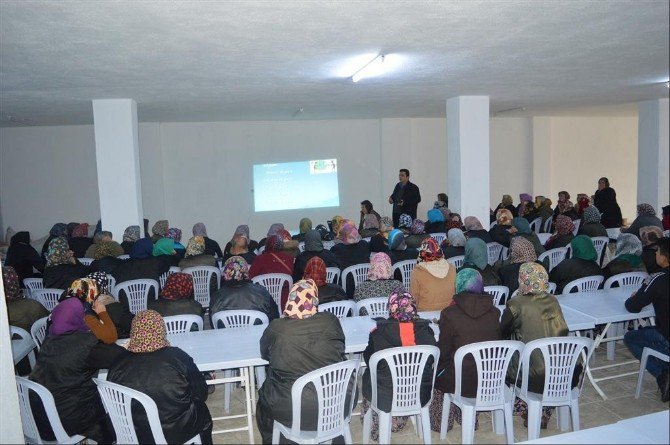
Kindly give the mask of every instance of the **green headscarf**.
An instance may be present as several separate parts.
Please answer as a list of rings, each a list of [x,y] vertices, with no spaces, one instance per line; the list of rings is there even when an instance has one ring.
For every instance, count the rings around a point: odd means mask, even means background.
[[[581,259],[589,261],[598,261],[598,255],[591,238],[585,235],[579,235],[571,240],[570,244],[572,252],[572,257]]]
[[[470,264],[476,266],[480,270],[484,270],[488,264],[488,251],[486,243],[481,238],[472,238],[467,241],[465,245],[464,264]]]
[[[515,217],[512,221],[512,225],[516,228],[519,234],[531,234],[532,232],[529,222],[525,218],[521,217]]]
[[[470,268],[466,268],[458,272],[455,281],[455,287],[456,293],[467,292],[469,293],[482,294],[484,291],[483,279],[481,275],[477,270]]]
[[[176,253],[174,247],[174,240],[167,238],[160,238],[155,244],[153,248],[152,254],[153,256],[168,255],[172,255]]]
[[[302,218],[299,223],[299,233],[304,234],[310,230],[312,230],[312,221],[308,218]]]

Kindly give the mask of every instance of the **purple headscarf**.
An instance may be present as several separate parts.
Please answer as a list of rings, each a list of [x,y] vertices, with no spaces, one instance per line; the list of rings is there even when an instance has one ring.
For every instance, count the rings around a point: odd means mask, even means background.
[[[193,236],[198,236],[207,237],[207,232],[204,223],[200,222],[199,222],[194,225],[192,230],[193,234]]]
[[[50,317],[51,321],[51,325],[49,329],[49,335],[57,336],[72,332],[90,332],[90,330],[84,321],[85,310],[81,301],[77,298],[67,298],[54,308]]]

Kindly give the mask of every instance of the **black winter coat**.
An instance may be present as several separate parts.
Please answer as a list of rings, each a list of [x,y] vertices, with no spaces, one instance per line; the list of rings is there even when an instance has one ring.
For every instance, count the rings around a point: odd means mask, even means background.
[[[221,288],[211,294],[210,305],[210,314],[225,310],[255,310],[265,313],[270,321],[280,317],[277,305],[268,291],[262,285],[248,281],[227,281],[222,284]],[[213,329],[214,327],[210,316],[210,324]]]
[[[126,261],[131,261],[129,260],[124,260],[114,257],[107,256],[93,261],[90,265],[91,272],[98,271],[104,272],[112,275],[116,269],[118,267]]]
[[[602,271],[597,263],[579,258],[566,258],[560,263],[549,273],[549,281],[557,284],[556,295],[562,293],[566,284],[573,280],[589,276],[598,275],[602,275]]]
[[[331,251],[334,255],[341,271],[350,266],[358,264],[370,263],[370,253],[369,244],[365,241],[362,240],[355,244],[347,245],[342,243],[334,245],[331,249]],[[353,276],[349,274],[347,284],[346,282],[347,294],[350,299],[353,295],[354,289],[353,280]]]
[[[44,271],[45,262],[39,254],[30,244],[30,237],[29,232],[22,231],[15,234],[11,239],[10,246],[8,248],[4,265],[13,267],[19,278],[19,284],[23,288],[23,279],[36,276],[33,272],[33,267],[40,272]]]
[[[204,310],[201,304],[193,299],[169,300],[160,297],[156,300],[148,302],[148,308],[157,311],[162,317],[180,315],[186,315],[190,314],[204,317]]]
[[[116,327],[117,333],[119,339],[129,338],[132,321],[134,316],[125,305],[119,302],[114,302],[106,305],[107,312]]]
[[[90,268],[79,263],[75,264],[65,264],[44,268],[43,281],[44,288],[51,288],[67,290],[69,288],[73,281],[86,276],[89,272]]]
[[[465,234],[468,239],[477,238],[481,239],[482,240],[486,243],[494,242],[493,241],[493,239],[487,230],[481,229],[483,230],[470,230],[465,233]]]
[[[509,248],[512,235],[508,231],[512,226],[508,225],[506,226],[502,226],[497,224],[492,228],[489,231],[492,240],[504,246],[505,247]]]
[[[69,238],[68,243],[70,248],[73,252],[76,258],[81,258],[85,257],[87,249],[93,244],[92,238],[82,237],[78,237],[76,238]]]
[[[600,223],[584,223],[582,222],[578,230],[578,235],[585,235],[589,237],[608,237],[607,231],[605,227]]]
[[[205,254],[209,255],[216,256],[219,258],[223,258],[223,253],[218,243],[214,240],[207,237],[204,237],[205,245]]]
[[[325,285],[318,287],[318,296],[320,304],[346,300],[348,299],[347,295],[343,288],[337,284],[330,283],[326,283]]]
[[[602,213],[601,222],[605,228],[611,228],[620,227],[622,224],[622,213],[616,199],[616,193],[614,189],[610,187],[607,187],[596,191],[594,197],[594,206]]]

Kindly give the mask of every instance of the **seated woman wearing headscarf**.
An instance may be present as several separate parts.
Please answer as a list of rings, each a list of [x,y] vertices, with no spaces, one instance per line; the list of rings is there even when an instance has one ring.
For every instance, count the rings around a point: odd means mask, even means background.
[[[205,244],[205,253],[214,257],[223,258],[223,253],[217,241],[214,240],[208,237],[206,227],[203,222],[199,222],[194,225],[192,231],[194,237],[200,236],[204,238]]]
[[[258,246],[259,247],[265,246],[266,243],[268,238],[273,235],[278,235],[280,230],[285,230],[284,225],[281,223],[273,223],[268,230],[268,231],[265,238],[263,238],[259,241]]]
[[[278,231],[277,235],[281,236],[283,243],[282,252],[286,253],[295,259],[299,255],[300,251],[299,246],[299,242],[293,239],[288,231],[284,229]]]
[[[528,262],[533,262],[537,261],[537,256],[530,241],[522,237],[514,237],[510,245],[510,249],[509,258],[501,262],[495,263],[499,270],[498,272],[502,281],[502,285],[507,286],[511,295],[518,287],[518,282],[519,270],[522,264]]]
[[[91,249],[94,240],[88,236],[89,224],[85,223],[80,223],[82,224],[74,223],[76,224],[73,228],[68,239],[68,243],[75,257],[78,258],[87,257],[88,249]]]
[[[499,276],[493,268],[488,262],[488,249],[485,242],[478,238],[472,238],[467,241],[465,245],[464,261],[461,270],[468,269],[476,270],[481,276],[485,287],[486,286],[501,285],[501,280]]]
[[[601,223],[601,216],[599,210],[594,206],[592,205],[585,208],[583,213],[578,231],[578,235],[584,235],[590,237],[608,237],[607,230]]]
[[[318,288],[319,300],[321,304],[344,300],[348,299],[346,293],[340,285],[333,283],[327,283],[327,277],[326,264],[320,257],[316,256],[310,259],[307,263],[304,274],[302,279],[307,280],[313,280]]]
[[[624,233],[630,233],[640,238],[640,234],[639,231],[641,227],[650,226],[658,227],[659,229],[663,230],[663,223],[656,215],[656,211],[650,204],[642,203],[637,206],[637,217],[629,227],[621,232]]]
[[[511,224],[513,219],[512,214],[508,209],[501,209],[496,212],[496,224],[489,231],[492,240],[508,248],[509,248],[510,242],[513,235],[516,231]]]
[[[447,237],[442,243],[442,251],[444,255],[445,259],[451,258],[456,256],[460,256],[464,255],[464,248],[467,240],[464,234],[461,229],[454,228],[447,231]]]
[[[182,269],[190,267],[205,266],[216,267],[217,265],[214,256],[206,253],[205,242],[204,238],[200,236],[195,236],[190,238],[187,245],[184,258],[179,261],[178,266]]]
[[[642,259],[643,246],[639,238],[635,235],[628,233],[621,233],[617,239],[615,257],[603,268],[602,273],[606,279],[614,275],[630,272],[647,272],[646,267]]]
[[[51,324],[48,329],[48,333],[41,347],[35,368],[30,375],[30,379],[46,387],[53,395],[57,411],[64,428],[68,435],[80,434],[99,443],[112,443],[115,439],[113,428],[103,406],[96,386],[92,379],[97,376],[100,369],[109,369],[129,352],[114,343],[104,344],[94,335],[84,321],[85,309],[79,298],[68,298],[56,306],[51,315]],[[38,414],[43,409],[31,396],[31,403],[41,437],[47,440],[55,440],[46,416]],[[155,378],[154,372],[145,375]]]
[[[540,254],[545,252],[545,249],[542,245],[534,231],[532,231],[528,222],[525,218],[517,217],[512,220],[512,225],[516,230],[515,237],[522,237],[528,240],[533,246],[535,250],[536,255],[540,255]]]
[[[469,239],[478,238],[486,243],[493,242],[493,240],[490,235],[488,231],[484,229],[481,223],[477,217],[471,216],[465,217],[464,223],[465,231],[466,229],[465,236]]]
[[[112,241],[112,233],[108,231],[99,231],[93,236],[92,241],[89,245],[82,257],[89,258],[94,258],[96,248],[99,243]],[[69,241],[72,251],[72,244],[74,240],[72,237]],[[73,233],[75,233],[80,230],[78,226]],[[87,228],[83,230],[88,230]]]
[[[659,239],[663,238],[663,232],[658,227],[652,226],[644,226],[646,227],[641,227],[639,231],[643,249],[641,256],[642,260],[645,265],[647,271],[650,275],[657,272],[661,272],[663,269],[656,263],[656,252],[657,248],[656,243]]]
[[[44,243],[40,254],[42,258],[46,259],[46,257],[49,245],[52,240],[59,237],[67,237],[67,228],[66,224],[62,223],[57,223],[50,229],[49,236]]]
[[[575,212],[577,213],[577,217],[581,219],[582,216],[585,209],[586,208],[590,205],[591,205],[591,201],[587,194],[583,193],[579,193],[577,197],[577,202],[575,205]]]
[[[575,226],[572,220],[568,217],[564,215],[560,215],[556,217],[555,226],[555,232],[546,242],[544,246],[546,250],[568,246],[574,237],[573,233]]]
[[[388,244],[389,250],[383,253],[387,253],[391,259],[392,264],[394,265],[400,261],[411,260],[415,260],[418,255],[418,249],[414,248],[408,248],[405,241],[406,239],[402,231],[398,229],[393,229],[388,235]],[[397,279],[401,279],[402,275],[398,272]]]
[[[140,279],[152,279],[159,282],[159,276],[169,270],[170,265],[168,262],[162,261],[152,255],[154,246],[149,238],[143,238],[135,242],[129,255],[130,259],[121,262],[114,270],[112,274],[118,285],[126,281]],[[155,299],[155,295],[149,299]]]
[[[293,272],[293,278],[294,282],[303,278],[307,262],[314,257],[318,257],[322,259],[327,267],[339,267],[336,257],[331,251],[324,249],[320,233],[316,230],[312,229],[305,233],[304,250],[296,257]]]
[[[9,247],[5,258],[4,265],[8,267],[12,267],[18,276],[20,286],[23,287],[23,281],[25,278],[42,277],[42,273],[33,273],[33,267],[40,272],[44,271],[45,264],[44,260],[35,249],[30,244],[30,233],[26,231],[22,231],[17,233],[11,238]]]
[[[95,260],[90,265],[90,271],[100,271],[111,274],[124,261],[118,258],[118,256],[123,255],[123,249],[116,241],[104,241],[93,245],[95,246],[93,259]]]
[[[413,220],[411,225],[409,228],[409,234],[405,236],[405,242],[409,248],[416,248],[420,247],[424,239],[425,239],[431,236],[424,232],[424,225],[423,221],[417,218]]]
[[[166,267],[178,266],[180,259],[174,247],[174,241],[169,238],[160,238],[154,245],[152,251],[152,256],[155,257],[162,266],[162,268]]]
[[[4,292],[7,309],[9,325],[19,327],[29,332],[34,322],[49,315],[49,311],[38,301],[28,298],[24,298],[23,292],[19,285],[19,279],[17,274],[11,266],[6,266],[2,268],[2,275],[4,287]]]
[[[570,194],[566,191],[562,191],[558,193],[558,202],[556,207],[553,213],[555,219],[558,215],[562,214],[567,216],[574,220],[578,218],[574,208],[574,204],[570,200]]]
[[[500,314],[490,295],[484,292],[484,285],[481,275],[474,269],[464,269],[458,272],[456,279],[456,293],[452,304],[441,311],[439,323],[440,333],[437,345],[440,349],[437,373],[430,411],[431,428],[439,433],[441,424],[444,393],[454,394],[455,390],[455,371],[454,354],[460,347],[479,342],[500,340],[501,336],[499,320]],[[473,356],[469,355],[464,358],[462,369],[461,394],[465,397],[476,397],[478,382],[477,370]],[[461,424],[461,410],[451,403],[449,414],[447,431],[453,427],[454,420]]]
[[[133,225],[127,227],[124,232],[122,241],[121,246],[124,250],[124,254],[129,254],[135,242],[136,242],[141,238],[140,229],[140,225]]]
[[[417,260],[417,264],[412,271],[409,292],[415,299],[419,311],[428,311],[441,310],[451,304],[455,290],[456,269],[446,261],[441,250],[434,239],[429,237],[422,244]]]
[[[43,282],[44,288],[68,289],[74,280],[81,278],[87,275],[89,271],[88,267],[83,265],[76,260],[69,248],[67,240],[63,237],[53,238],[50,244],[47,254],[46,264],[43,276]]]
[[[169,224],[168,220],[158,220],[153,226],[151,230],[152,233],[151,238],[152,243],[156,244],[155,243],[162,238],[165,238],[169,229]]]
[[[256,419],[263,443],[271,443],[274,420],[289,426],[292,421],[292,402],[291,389],[297,379],[314,370],[346,360],[345,351],[345,337],[338,319],[330,312],[318,312],[318,288],[312,280],[300,280],[291,289],[289,298],[283,313],[284,317],[273,320],[265,330],[260,341],[260,349],[261,357],[269,362],[266,379],[259,391],[258,401],[256,409]],[[313,431],[316,427],[317,399],[314,391],[306,390],[302,393],[301,429]]]
[[[519,195],[520,201],[517,207],[517,213],[518,217],[524,217],[535,210],[534,202],[532,196],[527,193],[522,193]]]
[[[292,239],[302,243],[305,239],[305,235],[308,231],[312,230],[312,223],[311,219],[307,218],[302,218],[299,222],[299,233],[293,236],[292,235]]]
[[[379,233],[372,236],[369,243],[370,251],[373,252],[389,252],[389,245],[387,240],[389,236],[391,231],[394,230],[392,218],[385,216],[380,219],[380,226]]]
[[[70,298],[76,298],[80,300],[84,308],[84,321],[92,333],[101,341],[106,344],[112,344],[118,340],[118,335],[115,324],[107,312],[105,305],[98,301],[100,293],[95,279],[89,278],[83,278],[74,281],[65,293],[59,299],[60,302]]]
[[[333,241],[337,244],[342,242],[340,235],[340,231],[342,226],[347,220],[341,216],[337,215],[332,218],[330,223],[331,229],[331,234]]]
[[[244,236],[247,240],[247,245],[248,251],[253,253],[255,251],[259,244],[257,241],[251,239],[248,225],[239,225],[236,229],[230,241],[226,245],[224,250],[224,263],[230,256],[234,256],[235,254],[229,255],[231,254],[230,250],[232,246],[233,240],[236,236]],[[225,256],[228,255],[227,259]]]
[[[128,309],[128,308],[114,298],[111,294],[108,277],[106,273],[97,271],[89,273],[86,278],[93,280],[96,284],[99,293],[95,302],[105,306],[106,312],[116,328],[117,337],[120,339],[128,338],[130,331],[132,320],[134,316]],[[98,315],[98,320],[105,318]],[[88,306],[85,303],[85,308]]]
[[[334,245],[331,250],[336,259],[341,271],[350,266],[357,264],[369,263],[370,255],[369,245],[366,241],[362,240],[356,228],[350,223],[344,223],[340,230],[340,236],[342,243]],[[350,273],[346,287],[349,298],[353,298],[354,289],[353,278]]]
[[[376,215],[372,214],[366,214],[363,218],[363,229],[360,233],[362,237],[370,237],[378,233],[380,225],[380,221]]]
[[[551,270],[550,275],[550,281],[556,284],[556,295],[562,293],[566,284],[576,279],[602,274],[598,261],[598,256],[592,240],[584,235],[579,235],[570,242],[570,246],[572,253],[571,258],[566,258]]]
[[[428,221],[426,223],[424,229],[426,233],[441,233],[446,232],[445,222],[445,218],[443,213],[439,209],[435,208],[428,211],[427,214]]]
[[[184,443],[189,439],[199,434],[202,444],[212,444],[212,420],[206,402],[208,394],[206,381],[190,356],[178,347],[171,347],[167,339],[165,324],[160,314],[152,310],[146,310],[137,314],[132,323],[130,338],[127,347],[128,353],[110,368],[107,380],[142,392],[155,401],[162,430],[168,443]],[[132,414],[135,430],[139,443],[154,443],[144,409],[133,409]]]
[[[493,212],[497,220],[498,210],[506,210],[510,212],[510,222],[513,217],[517,216],[517,210],[513,203],[512,197],[509,195],[503,195],[501,202],[498,205]]]
[[[182,231],[177,228],[169,228],[166,237],[172,239],[174,242],[174,248],[180,258],[184,258],[185,254],[186,248],[182,243],[181,245]]]
[[[404,287],[401,281],[393,279],[393,266],[390,258],[385,252],[379,252],[372,255],[370,262],[370,267],[367,280],[359,284],[355,289],[353,299],[357,302],[367,298],[387,297],[393,292],[398,289],[404,291]]]
[[[376,318],[376,327],[370,332],[368,344],[363,354],[365,362],[369,363],[370,359],[374,353],[387,349],[396,347],[422,345],[436,346],[436,341],[428,320],[420,319],[417,313],[417,305],[411,294],[405,291],[398,289],[388,296],[389,315],[388,319]],[[386,412],[390,412],[393,393],[393,388],[391,372],[387,364],[384,360],[377,367],[377,407]],[[431,398],[434,361],[430,357],[426,365],[421,379],[420,398],[422,405],[427,404]],[[366,367],[363,376],[363,400],[361,404],[361,422],[369,409],[372,397],[371,375],[370,370]],[[405,428],[408,417],[392,417],[391,432],[397,432]],[[374,440],[378,440],[379,432],[378,416],[373,411],[371,425],[371,436]]]
[[[201,304],[194,299],[194,290],[193,277],[186,273],[178,272],[169,275],[164,286],[160,291],[159,298],[148,302],[148,308],[157,311],[162,317],[192,314],[204,317],[204,310]]]
[[[292,276],[294,258],[282,251],[283,247],[283,240],[280,235],[272,235],[267,238],[265,245],[265,249],[262,254],[258,256],[249,269],[249,278],[252,279],[259,275],[274,273],[280,273],[287,274]],[[286,299],[288,295],[288,287],[286,284],[282,290],[281,307],[285,305]]]
[[[249,267],[243,257],[239,256],[233,256],[227,260],[224,264],[222,272],[222,287],[211,294],[210,305],[210,314],[226,310],[255,310],[265,313],[270,321],[279,317],[279,311],[277,305],[266,288],[259,284],[250,281],[249,274]],[[214,327],[213,323],[212,325],[210,316],[210,323],[213,329]]]
[[[227,250],[224,252],[223,263],[233,256],[239,256],[243,257],[248,264],[252,264],[255,259],[256,259],[257,255],[249,250],[249,241],[245,234],[236,234],[227,246]]]

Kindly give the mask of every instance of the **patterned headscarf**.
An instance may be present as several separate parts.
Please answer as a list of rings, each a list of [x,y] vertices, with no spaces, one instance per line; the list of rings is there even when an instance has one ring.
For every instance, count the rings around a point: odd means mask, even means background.
[[[70,238],[72,237],[72,233],[74,230],[79,224],[78,222],[71,222],[67,224],[66,229],[67,233],[67,237]]]
[[[598,261],[598,255],[592,240],[588,236],[584,235],[579,235],[572,239],[570,243],[572,254],[572,258],[577,258],[588,261]]]
[[[51,324],[49,328],[49,335],[56,336],[72,332],[90,332],[90,330],[84,321],[85,310],[82,302],[76,298],[67,298],[54,307],[50,317]]]
[[[238,225],[235,231],[233,236],[238,235],[243,235],[247,237],[248,240],[250,237],[249,225]]]
[[[464,221],[464,226],[466,230],[483,230],[483,227],[481,223],[477,217],[473,216],[467,216]]]
[[[165,237],[169,228],[169,224],[167,220],[158,220],[154,225],[151,230],[153,235],[157,236],[158,237]]]
[[[659,228],[655,226],[644,226],[639,229],[639,232],[642,243],[644,247],[654,244],[659,239],[663,238],[663,231]]]
[[[194,225],[192,230],[193,236],[198,236],[207,237],[207,232],[205,224],[201,222],[199,222]]]
[[[205,239],[201,236],[194,236],[189,239],[186,249],[185,253],[185,257],[190,257],[203,254],[205,253]]]
[[[146,310],[138,313],[133,319],[131,326],[130,339],[127,345],[128,351],[135,353],[150,353],[171,346],[167,339],[167,334],[165,324],[160,314],[153,310]]]
[[[64,223],[58,223],[53,225],[49,233],[51,236],[55,237],[59,237],[66,236],[67,232],[67,225]]]
[[[443,253],[436,241],[432,237],[428,237],[423,240],[419,251],[419,255],[417,261],[418,263],[425,262],[430,262],[438,260],[443,258]]]
[[[390,256],[383,252],[379,252],[372,255],[370,262],[370,266],[368,274],[368,279],[372,281],[381,280],[386,280],[392,278],[393,274],[393,267]]]
[[[176,243],[181,242],[182,234],[182,233],[181,229],[175,228],[170,228],[167,233],[166,236],[168,238],[173,239]]]
[[[573,232],[575,228],[575,226],[571,218],[565,215],[560,215],[556,216],[555,225],[556,231],[558,235],[567,235]]]
[[[291,241],[292,239],[290,232],[284,229],[280,229],[276,234],[281,237],[285,244],[286,244],[287,241]]]
[[[528,220],[522,217],[515,217],[512,221],[512,225],[516,228],[518,233],[521,234],[531,234],[532,232]]]
[[[83,223],[79,224],[73,229],[72,234],[72,238],[84,238],[88,237],[88,232],[89,224],[87,223]]]
[[[138,225],[131,225],[133,226],[128,226],[125,230],[123,236],[123,241],[126,242],[135,242],[139,240],[140,238],[140,226]]]
[[[388,245],[390,250],[404,250],[407,248],[404,235],[402,231],[398,229],[394,229],[389,232],[388,237]]]
[[[66,264],[71,264],[71,255],[67,239],[63,237],[57,237],[52,239],[48,247],[46,258],[46,267],[51,267]]]
[[[559,198],[558,203],[559,214],[560,213],[564,213],[574,208],[573,204],[570,200],[570,194],[566,191],[562,191],[558,193]]]
[[[153,247],[152,256],[168,255],[172,255],[176,253],[174,246],[174,241],[169,238],[162,238],[157,241]]]
[[[579,193],[577,199],[577,205],[575,210],[576,210],[579,215],[583,214],[583,211],[590,206],[591,202],[590,203],[590,199],[587,194],[581,193]]]
[[[406,214],[401,214],[399,218],[399,228],[404,228],[408,229],[411,227],[412,223],[412,219],[410,215]]]
[[[510,254],[509,258],[511,264],[533,262],[537,260],[537,255],[532,243],[523,237],[516,236],[512,238],[510,245]]]
[[[389,232],[394,229],[393,228],[393,222],[391,218],[387,216],[383,216],[381,219],[380,224],[380,229],[378,229],[382,232]]]
[[[632,234],[623,233],[618,236],[616,243],[616,253],[615,258],[624,255],[630,255],[639,256],[642,254],[643,248],[641,241],[638,237]]]
[[[96,283],[97,291],[98,289],[99,294],[106,294],[110,293],[109,284],[109,280],[107,275],[105,272],[95,271],[97,272],[92,272],[87,275],[86,278],[92,280]]]
[[[379,229],[379,220],[378,220],[376,215],[372,214],[367,214],[364,216],[363,227],[365,229]]]
[[[129,254],[131,259],[144,259],[149,258],[152,254],[154,246],[150,238],[143,238],[135,242]]]
[[[303,234],[312,229],[312,224],[313,226],[311,219],[307,218],[302,218],[299,223],[299,231],[302,235]]]
[[[314,315],[318,312],[318,288],[316,284],[313,280],[301,280],[294,284],[289,293],[287,302],[283,314],[285,317],[295,319],[302,319],[310,317]]]
[[[277,234],[280,230],[284,230],[284,225],[280,223],[275,223],[270,226],[270,227],[267,233],[267,234],[266,238]]]
[[[160,295],[163,299],[171,300],[192,299],[194,296],[194,288],[193,277],[189,273],[177,272],[169,275],[166,280],[165,285],[161,290]]]
[[[106,257],[117,257],[124,254],[124,251],[120,244],[115,241],[103,241],[95,245],[94,252],[94,259],[100,259]]]
[[[249,279],[249,266],[247,262],[243,257],[239,256],[233,256],[225,261],[222,272],[222,277],[224,281],[245,281]]]
[[[513,218],[513,216],[510,210],[502,208],[504,209],[499,209],[496,213],[496,221],[498,225],[506,225],[504,226],[511,225]]]
[[[320,287],[325,285],[327,281],[327,274],[326,265],[324,261],[319,256],[315,256],[307,261],[303,277],[304,280],[313,280],[316,286]]]
[[[584,223],[599,223],[601,220],[601,215],[599,211],[595,206],[592,205],[585,208],[582,215],[582,219]]]
[[[451,246],[456,247],[461,247],[465,246],[467,240],[462,230],[458,228],[451,228],[447,233],[447,237]]]
[[[638,215],[644,215],[653,216],[657,215],[655,210],[650,204],[646,203],[642,203],[637,205],[637,209]]]
[[[283,238],[279,235],[274,234],[267,237],[265,245],[265,252],[278,252],[282,250],[284,245]]]
[[[4,288],[5,298],[8,299],[18,299],[23,297],[19,282],[19,278],[14,268],[10,266],[5,266],[7,267],[2,267],[2,271]]]
[[[480,270],[484,270],[488,264],[488,249],[486,244],[481,238],[472,238],[467,240],[465,245],[464,264],[470,264],[476,266]]]
[[[345,245],[350,245],[355,244],[361,241],[360,235],[358,231],[354,225],[348,222],[343,224],[340,230],[340,234],[339,236],[342,241]]]
[[[455,284],[455,289],[456,293],[467,292],[477,294],[482,294],[484,291],[484,285],[482,276],[477,270],[470,268],[465,268],[457,273]]]
[[[413,296],[407,291],[400,289],[396,289],[390,294],[388,302],[389,314],[390,318],[397,320],[399,322],[412,322],[418,318],[416,302]]]
[[[432,209],[427,212],[427,216],[428,220],[432,223],[442,222],[446,221],[444,216],[440,210],[436,208],[435,208],[433,209]]]
[[[509,195],[503,195],[501,203],[503,207],[507,207],[508,206],[513,205],[513,200],[511,196]]]
[[[527,262],[522,264],[519,270],[519,276],[518,280],[520,293],[524,295],[531,294],[546,294],[549,288],[549,284],[548,282],[549,278],[545,269],[542,265],[532,262]]]
[[[423,221],[417,218],[413,221],[411,226],[410,229],[410,233],[413,234],[420,234],[424,233],[425,225]]]
[[[67,291],[67,296],[76,298],[80,300],[84,303],[88,303],[92,304],[100,293],[95,280],[88,278],[74,280]]]

